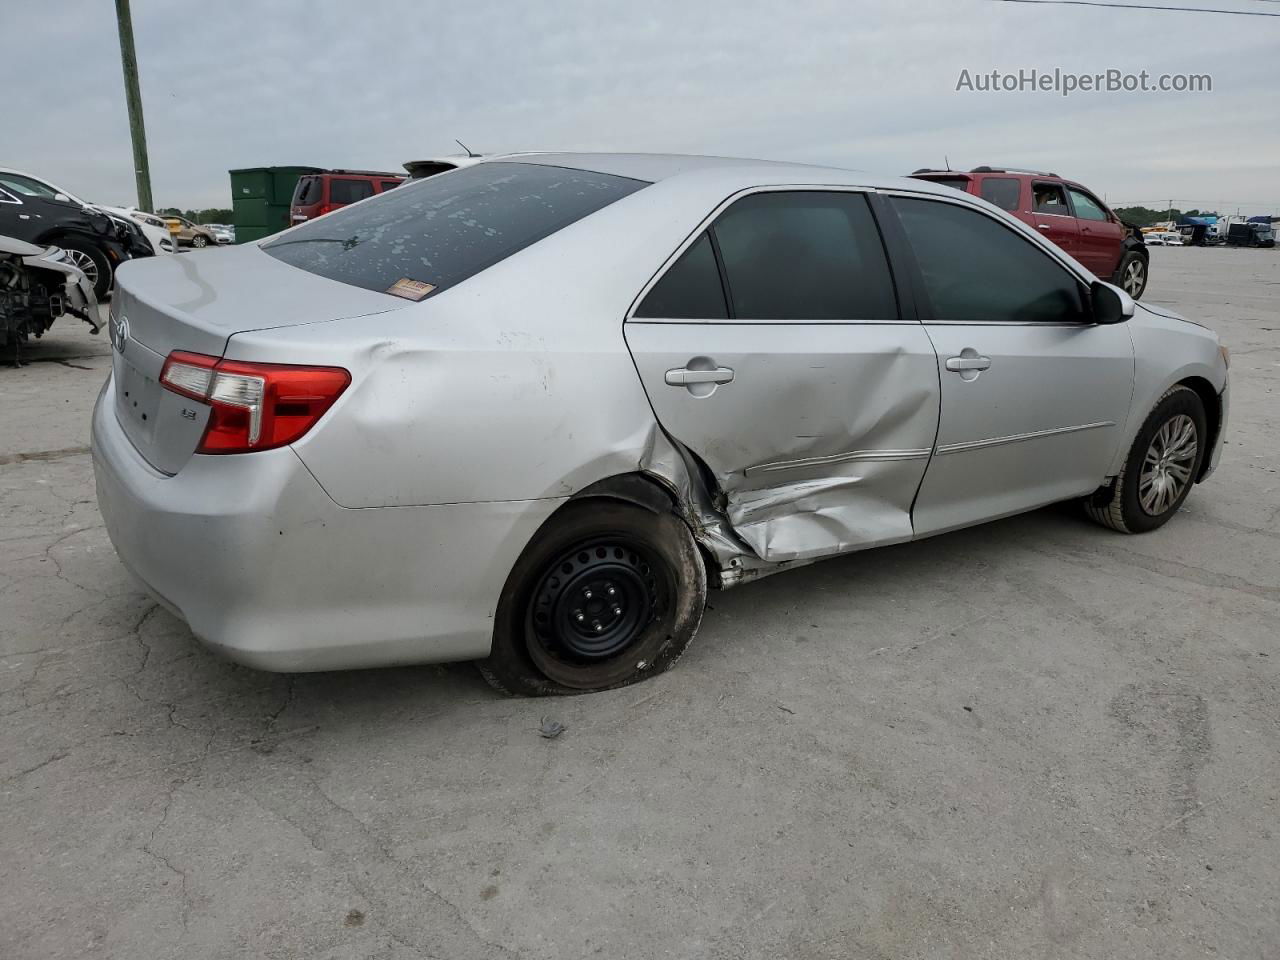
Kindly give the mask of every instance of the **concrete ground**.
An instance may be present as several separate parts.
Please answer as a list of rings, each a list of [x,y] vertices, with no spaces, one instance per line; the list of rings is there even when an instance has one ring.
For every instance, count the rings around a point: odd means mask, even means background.
[[[713,597],[698,640],[674,672],[628,690],[551,702],[498,698],[467,665],[289,677],[250,672],[206,654],[183,625],[137,591],[114,556],[95,506],[88,442],[88,411],[108,368],[107,342],[67,319],[31,350],[32,365],[0,374],[0,958],[575,958],[1251,958],[1280,958],[1280,447],[1280,256],[1274,251],[1155,249],[1150,299],[1207,321],[1233,349],[1233,410],[1223,467],[1155,534],[1124,538],[1059,507],[925,542],[837,559]],[[538,736],[544,714],[568,725],[558,740]]]

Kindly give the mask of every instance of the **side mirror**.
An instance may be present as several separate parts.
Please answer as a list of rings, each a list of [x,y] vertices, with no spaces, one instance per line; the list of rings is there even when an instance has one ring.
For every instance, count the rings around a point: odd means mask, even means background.
[[[1090,295],[1092,319],[1095,324],[1114,324],[1123,322],[1133,317],[1136,309],[1136,302],[1123,289],[1096,279],[1090,287]]]
[[[58,201],[65,202],[71,202],[71,198],[67,195],[63,193],[59,192],[55,194],[54,199]]]

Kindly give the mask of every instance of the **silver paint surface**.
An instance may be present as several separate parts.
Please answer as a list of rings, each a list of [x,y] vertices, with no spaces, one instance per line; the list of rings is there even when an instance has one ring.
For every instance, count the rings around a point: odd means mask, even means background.
[[[917,538],[1091,492],[1115,473],[1146,413],[1169,384],[1195,376],[1222,393],[1227,374],[1212,332],[1139,306],[1127,322],[1109,327],[976,324],[627,321],[639,297],[713,212],[743,191],[792,187],[880,190],[946,198],[1005,221],[1086,283],[1094,278],[1061,251],[990,205],[947,188],[802,165],[685,157],[537,155],[519,159],[651,179],[656,182],[419,304],[347,286],[287,266],[251,245],[129,264],[120,272],[118,302],[140,347],[131,361],[145,389],[170,349],[194,350],[248,361],[342,365],[353,383],[319,424],[289,449],[220,457],[192,455],[200,432],[168,391],[149,390],[137,409],[121,398],[130,371],[120,360],[93,416],[93,447],[102,510],[121,559],[207,642],[256,667],[309,670],[484,656],[507,573],[534,533],[568,498],[597,482],[629,474],[646,475],[670,493],[726,586],[841,552]],[[734,370],[734,379],[709,390],[667,385],[664,374],[699,358]],[[944,368],[968,347],[993,361],[972,380]]]

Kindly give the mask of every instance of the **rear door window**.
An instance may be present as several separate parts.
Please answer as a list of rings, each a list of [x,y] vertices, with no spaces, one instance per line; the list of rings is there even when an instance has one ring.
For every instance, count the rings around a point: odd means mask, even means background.
[[[365,289],[386,291],[402,279],[432,286],[431,294],[453,286],[565,227],[648,185],[645,181],[577,169],[519,162],[486,162],[440,177],[416,180],[359,205],[341,209],[297,227],[261,248],[269,255],[304,270]]]
[[[402,181],[396,180],[384,180],[379,183],[381,193],[382,192],[386,192],[399,186]]]
[[[700,319],[725,319],[728,315],[721,277],[709,237],[705,232],[662,277],[645,298],[634,316],[641,318]]]
[[[897,319],[897,307],[885,251],[865,196],[855,192],[781,191],[754,194],[734,203],[714,224],[713,231],[724,267],[732,316],[739,319],[781,320]]]
[[[350,204],[372,196],[374,192],[372,181],[363,179],[330,178],[329,202],[333,204]]]
[[[997,177],[984,177],[980,184],[980,194],[982,198],[1007,211],[1018,211],[1020,204],[1020,197],[1021,181],[1015,178]]]
[[[1067,205],[1065,190],[1060,184],[1038,182],[1033,184],[1033,206],[1035,212],[1053,215],[1070,216],[1070,211]]]

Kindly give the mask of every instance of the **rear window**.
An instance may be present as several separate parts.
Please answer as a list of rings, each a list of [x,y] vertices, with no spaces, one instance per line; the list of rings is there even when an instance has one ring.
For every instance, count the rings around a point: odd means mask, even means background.
[[[349,204],[372,196],[374,192],[372,180],[364,180],[331,178],[329,189],[329,202],[333,204]]]
[[[487,162],[453,172],[449,176],[416,180],[353,207],[343,209],[295,228],[261,248],[281,261],[319,275],[370,290],[385,291],[403,280],[431,287],[429,294],[448,288],[647,185],[644,181],[577,169],[515,162]]]
[[[1007,211],[1015,211],[1019,209],[1021,181],[1015,178],[993,177],[986,177],[981,181],[980,188],[981,197],[995,205]]]
[[[297,183],[292,201],[292,205],[308,205],[320,202],[321,196],[321,181],[319,177],[311,176],[303,176]]]
[[[948,177],[931,176],[927,177],[918,177],[918,179],[926,180],[929,182],[948,186],[963,192],[968,192],[968,186],[970,179],[966,176]]]

